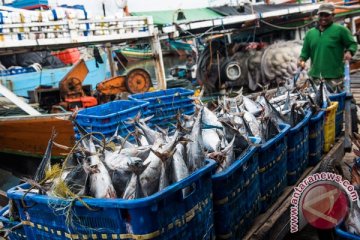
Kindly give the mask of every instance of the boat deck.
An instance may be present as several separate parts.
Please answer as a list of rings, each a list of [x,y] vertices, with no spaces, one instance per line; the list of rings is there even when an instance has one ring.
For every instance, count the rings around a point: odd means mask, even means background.
[[[273,205],[268,209],[266,213],[260,215],[256,218],[253,226],[248,232],[244,239],[248,240],[261,239],[284,239],[286,235],[290,232],[290,211],[291,199],[294,187],[298,185],[306,176],[316,173],[319,169],[322,163],[326,162],[333,163],[336,161],[342,161],[344,154],[344,137],[339,138],[334,146],[330,152],[323,156],[322,160],[314,167],[308,167],[304,172],[295,185],[286,187],[283,193]],[[309,239],[307,238],[301,238],[304,239]]]

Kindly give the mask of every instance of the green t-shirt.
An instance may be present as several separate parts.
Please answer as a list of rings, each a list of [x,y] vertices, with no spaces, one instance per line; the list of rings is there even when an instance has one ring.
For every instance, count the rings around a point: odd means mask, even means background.
[[[354,55],[357,49],[357,43],[354,39],[349,30],[345,27],[335,23],[333,23],[322,32],[317,28],[313,28],[308,31],[305,36],[300,58],[305,61],[309,58],[311,59],[311,68],[309,72],[310,77],[319,78],[321,73],[321,78],[339,78],[344,76],[344,63],[343,59],[345,51],[349,50]]]

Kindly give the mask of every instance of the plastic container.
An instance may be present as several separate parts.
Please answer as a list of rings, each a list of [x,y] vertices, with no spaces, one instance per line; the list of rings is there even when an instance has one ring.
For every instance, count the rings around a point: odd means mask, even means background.
[[[6,229],[9,229],[19,224],[21,223],[16,221],[11,221],[11,220],[3,216],[3,215],[9,208],[9,206],[7,205],[0,210],[0,221],[3,225],[5,230]],[[8,238],[10,240],[26,240],[27,238],[25,232],[24,227],[20,226],[21,227],[16,228],[9,233]]]
[[[187,97],[194,95],[194,91],[182,88],[171,88],[173,89],[163,90],[152,92],[141,93],[130,95],[129,98],[131,100],[142,100],[147,101],[149,102],[149,106],[150,110],[151,108],[155,109],[159,107],[163,107],[169,105],[171,106],[169,107],[176,107],[179,102],[181,102],[181,100],[185,100],[185,102],[189,102],[188,101],[192,102],[193,101]]]
[[[338,102],[331,102],[331,106],[327,107],[325,114],[324,133],[324,153],[325,153],[329,152],[331,147],[335,142],[335,127],[338,104]]]
[[[149,121],[149,125],[152,126],[156,125],[164,127],[168,127],[172,128],[172,124],[176,123],[176,115],[179,111],[185,114],[189,115],[194,113],[194,107],[193,100],[188,97],[194,95],[194,91],[182,88],[172,88],[172,89],[150,92],[135,94],[129,96],[129,99],[137,101],[138,100],[149,101],[148,110],[145,115],[148,116],[153,116],[153,118]]]
[[[195,109],[194,104],[190,103],[186,106],[181,106],[172,108],[164,109],[156,109],[155,112],[150,110],[151,111],[148,110],[145,115],[146,116],[154,116],[150,119],[149,124],[149,126],[154,126],[154,125],[173,128],[173,125],[176,124],[176,116],[179,112],[180,110],[181,114],[189,115],[192,115],[195,111]]]
[[[149,101],[148,111],[148,115],[152,115],[159,116],[164,115],[161,113],[168,110],[177,111],[181,109],[185,108],[189,106],[193,106],[193,100],[188,97],[194,95],[194,91],[183,88],[173,88],[171,89],[164,90],[153,92],[140,93],[134,94],[129,96],[129,99],[137,101],[138,100]]]
[[[288,185],[294,185],[299,178],[308,165],[309,147],[309,121],[311,117],[311,111],[307,111],[305,116],[303,120],[289,130],[287,138],[287,181]]]
[[[344,228],[343,224],[340,225],[335,228],[336,235],[340,237],[342,238],[340,239],[347,239],[356,240],[360,240],[360,236],[358,235],[352,234],[345,231]]]
[[[313,116],[312,116],[309,122],[309,165],[311,166],[315,166],[321,159],[323,151],[324,141],[324,127],[325,115],[325,111],[322,110]],[[326,106],[323,107],[326,108]]]
[[[330,95],[329,98],[332,102],[338,102],[338,106],[336,114],[336,120],[335,131],[335,135],[336,137],[339,136],[343,128],[345,103],[346,96],[346,92],[345,91],[340,93]]]
[[[80,60],[80,51],[76,48],[70,48],[62,51],[52,52],[52,55],[55,56],[60,59],[63,63],[68,65],[69,64],[73,64]]]
[[[259,202],[260,194],[258,170],[258,160],[257,147],[252,146],[235,161],[230,167],[223,171],[212,176],[213,188],[214,214],[214,218],[215,234],[217,239],[241,239],[245,234],[248,229],[259,212]],[[252,142],[258,144],[260,143],[260,139],[256,138],[251,138]]]
[[[134,118],[139,112],[143,115],[147,111],[147,107],[149,103],[144,101],[140,101],[118,100],[119,101],[114,101],[104,104],[80,110],[76,116],[76,121],[85,129],[89,132],[100,132],[106,136],[104,137],[111,137],[119,126],[119,134],[122,136],[126,136],[130,132],[134,131],[134,126],[126,124],[125,122],[130,119]],[[75,138],[79,136],[79,130],[74,126]]]
[[[106,127],[107,126],[101,127],[83,126],[84,129],[88,132],[100,132],[107,138],[108,138],[114,135],[115,131],[118,130],[118,135],[125,137],[130,133],[134,132],[135,129],[133,124],[127,124],[124,122],[122,122],[117,125],[113,125]],[[77,140],[81,139],[80,138],[80,133],[78,129],[74,126],[75,138]],[[96,137],[99,137],[98,134],[95,134]]]
[[[85,126],[95,126],[99,127],[116,125],[123,121],[134,117],[140,112],[145,112],[148,102],[142,101],[117,100],[119,101],[113,101],[108,103],[85,109],[80,110],[77,115],[76,119],[80,125]]]
[[[186,178],[166,188],[162,191],[147,197],[133,200],[115,199],[83,199],[92,210],[87,209],[83,204],[78,201],[72,203],[72,225],[66,224],[64,207],[70,205],[69,201],[31,193],[26,195],[16,187],[11,189],[7,193],[9,198],[14,200],[18,208],[22,220],[26,220],[25,232],[30,240],[66,239],[167,239],[214,239],[213,222],[212,183],[211,176],[216,164],[213,160],[206,160],[206,165]],[[190,188],[191,192],[187,196],[183,196],[183,188]],[[29,189],[29,184],[22,184],[21,189]],[[22,198],[27,207],[23,207]]]
[[[280,126],[281,132],[276,136],[265,143],[258,149],[259,153],[259,167],[260,189],[261,196],[260,203],[260,212],[265,212],[271,204],[275,202],[278,197],[282,192],[287,185],[287,134],[291,126],[286,124],[281,124]]]

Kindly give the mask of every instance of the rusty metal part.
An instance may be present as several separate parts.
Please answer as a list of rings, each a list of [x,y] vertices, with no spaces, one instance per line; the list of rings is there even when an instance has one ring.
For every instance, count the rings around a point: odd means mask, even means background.
[[[69,71],[59,83],[60,95],[61,99],[64,100],[67,98],[76,98],[80,97],[85,96],[85,94],[82,88],[82,84],[87,75],[89,71],[83,59],[80,60],[80,61],[75,64],[73,68]]]
[[[119,76],[108,79],[97,84],[96,88],[100,95],[116,95],[123,92],[137,93],[144,92],[148,91],[152,85],[150,76],[148,72],[140,68],[136,68],[131,70],[126,76]]]
[[[127,74],[125,82],[126,89],[131,93],[139,93],[148,91],[152,85],[150,74],[146,71],[142,69],[138,68],[134,69],[133,69]]]
[[[97,84],[96,89],[99,93],[106,95],[115,95],[122,92],[126,92],[127,90],[125,86],[125,76],[116,76],[118,77],[113,77],[109,79],[107,79]]]

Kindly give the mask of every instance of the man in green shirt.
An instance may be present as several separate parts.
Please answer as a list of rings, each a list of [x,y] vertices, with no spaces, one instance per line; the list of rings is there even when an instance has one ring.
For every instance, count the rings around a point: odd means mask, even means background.
[[[342,86],[344,75],[344,60],[350,60],[357,50],[357,43],[348,29],[341,25],[333,22],[335,6],[330,3],[325,3],[319,6],[318,13],[319,17],[318,26],[311,29],[306,33],[300,57],[299,66],[303,68],[305,67],[305,61],[310,58],[311,60],[311,67],[308,75],[315,80],[322,78],[326,80],[327,85],[334,87],[334,83]]]

